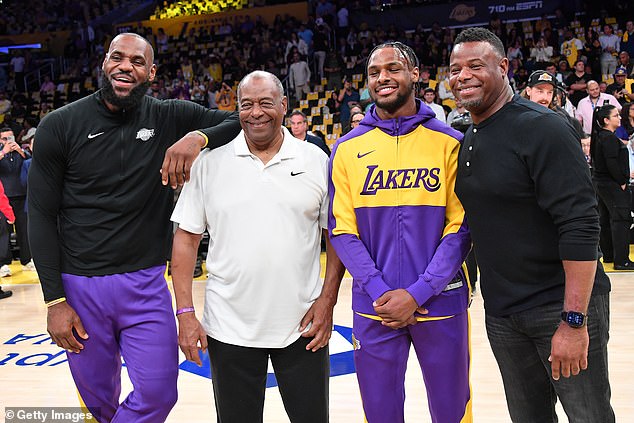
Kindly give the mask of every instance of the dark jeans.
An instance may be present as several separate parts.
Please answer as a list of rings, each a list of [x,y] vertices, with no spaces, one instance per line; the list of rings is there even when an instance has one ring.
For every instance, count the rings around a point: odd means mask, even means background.
[[[601,228],[600,239],[600,246],[604,256],[604,261],[611,262],[618,265],[622,265],[629,261],[629,238],[631,219],[631,195],[629,186],[623,191],[616,182],[596,182],[596,189],[598,196],[598,206],[600,217],[600,224]]]
[[[263,412],[266,384],[268,360],[270,356],[285,409],[292,423],[327,423],[329,419],[328,401],[329,365],[329,355],[327,346],[314,353],[305,349],[312,338],[300,338],[292,344],[284,348],[252,348],[227,344],[208,337],[208,348],[212,371],[212,377],[218,423],[261,423],[263,419]]]
[[[551,339],[561,320],[562,302],[554,303],[538,307],[503,318],[486,315],[486,327],[489,341],[502,375],[509,412],[513,423],[546,423],[558,421],[555,410],[557,398],[561,401],[570,423],[615,423],[615,416],[610,404],[610,387],[608,375],[608,361],[607,346],[609,335],[609,294],[592,296],[588,310],[588,331],[590,339],[588,355],[588,368],[578,375],[556,381],[551,378],[551,368],[548,359],[551,347]]]

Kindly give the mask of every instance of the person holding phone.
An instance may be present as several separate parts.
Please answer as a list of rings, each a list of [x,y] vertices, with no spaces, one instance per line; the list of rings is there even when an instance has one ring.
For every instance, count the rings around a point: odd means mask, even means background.
[[[20,261],[24,270],[31,271],[35,270],[29,246],[27,224],[28,226],[28,219],[25,211],[26,189],[22,184],[20,178],[23,161],[29,157],[16,141],[14,132],[10,127],[5,127],[0,130],[0,141],[2,146],[0,152],[0,180],[4,186],[6,194],[13,209],[15,214],[14,231],[15,229],[20,255]],[[8,253],[0,257],[0,277],[10,276],[11,272],[9,266],[13,259],[10,249],[9,238],[7,235],[6,240],[0,239],[0,242],[7,243]]]

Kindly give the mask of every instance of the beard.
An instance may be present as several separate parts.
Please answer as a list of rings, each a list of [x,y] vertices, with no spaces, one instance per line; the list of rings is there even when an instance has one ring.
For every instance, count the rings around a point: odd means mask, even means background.
[[[483,98],[478,98],[467,100],[460,98],[460,100],[462,104],[462,106],[470,112],[477,111],[477,109],[481,106],[483,102]]]
[[[150,85],[150,81],[148,79],[132,89],[127,96],[121,96],[117,95],[111,82],[104,73],[102,76],[102,90],[103,100],[119,109],[133,109],[139,106]]]
[[[372,99],[375,103],[376,107],[382,109],[388,113],[393,114],[407,103],[410,99],[411,92],[413,91],[413,82],[407,85],[407,90],[404,92],[397,92],[396,98],[392,100],[389,99],[375,98],[371,95]]]

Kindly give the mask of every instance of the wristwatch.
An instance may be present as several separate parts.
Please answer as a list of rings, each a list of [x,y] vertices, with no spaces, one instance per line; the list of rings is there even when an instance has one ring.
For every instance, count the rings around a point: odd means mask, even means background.
[[[586,325],[587,321],[587,315],[583,313],[574,311],[562,311],[561,315],[561,319],[571,327],[574,328],[580,328]]]

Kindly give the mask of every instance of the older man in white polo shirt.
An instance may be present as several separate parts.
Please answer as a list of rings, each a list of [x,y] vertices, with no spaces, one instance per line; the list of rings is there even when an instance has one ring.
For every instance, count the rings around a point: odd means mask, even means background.
[[[244,77],[238,88],[239,115],[243,130],[232,142],[221,148],[201,154],[192,169],[190,182],[184,187],[171,219],[180,225],[174,240],[172,268],[179,326],[179,344],[187,359],[200,364],[198,349],[209,348],[217,413],[221,422],[261,422],[268,360],[272,362],[283,401],[291,422],[328,422],[329,342],[332,326],[332,313],[344,269],[328,242],[325,282],[320,279],[320,231],[327,227],[328,195],[327,157],[315,146],[293,137],[282,125],[288,103],[279,79],[268,72],[256,71]],[[202,324],[195,317],[192,298],[192,272],[201,235],[207,229],[211,237],[206,264],[209,273]]]

